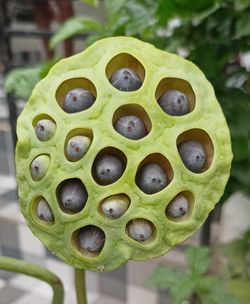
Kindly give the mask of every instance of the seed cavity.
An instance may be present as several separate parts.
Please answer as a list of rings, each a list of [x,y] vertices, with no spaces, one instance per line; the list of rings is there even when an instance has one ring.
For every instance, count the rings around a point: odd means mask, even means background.
[[[78,179],[70,179],[62,182],[59,186],[59,197],[60,205],[63,211],[69,212],[72,213],[80,212],[84,207],[88,198],[88,194],[86,189],[83,183]]]
[[[122,175],[125,169],[125,165],[122,159],[119,157],[115,155],[107,153],[103,153],[103,154],[98,155],[93,165],[93,167],[92,171],[95,178],[98,183],[102,185],[106,185],[111,184],[117,181]]]
[[[196,141],[191,140],[189,141],[185,141],[181,142],[178,146],[178,151],[183,162],[186,167],[186,168],[195,173],[199,173],[203,170],[206,160],[206,152],[204,146],[200,143]]]
[[[103,231],[99,228],[95,226],[91,225],[84,227],[80,229],[78,238],[80,247],[83,250],[84,254],[88,255],[88,253],[100,253],[104,245],[105,241],[105,235]]]
[[[130,221],[127,226],[127,232],[130,237],[136,241],[140,242],[144,242],[148,240],[152,237],[153,233],[153,227],[151,222],[145,219],[135,219],[131,221]]]
[[[55,133],[56,129],[56,125],[55,122],[49,119],[42,119],[38,121],[34,127],[36,135],[39,140],[43,142],[47,141],[52,138]]]
[[[120,134],[127,138],[134,140],[140,139],[146,136],[147,135],[147,131],[146,127],[143,122],[140,118],[134,115],[127,115],[129,116],[125,116],[121,117],[115,121],[114,126],[115,130]]]
[[[85,136],[80,135],[70,138],[66,145],[66,156],[68,160],[73,161],[77,161],[81,159],[87,152],[89,148],[91,143],[91,139],[90,138],[86,136]]]
[[[128,197],[122,194],[117,194],[119,195],[114,195],[107,198],[101,203],[101,211],[103,215],[111,219],[115,219],[120,217],[126,212],[129,207],[130,203],[130,201]]]
[[[110,78],[110,83],[116,88],[121,91],[128,91],[126,92],[138,90],[141,87],[142,83],[142,82],[138,74],[134,70],[127,68],[122,68],[120,69],[119,69],[112,74]]]
[[[156,193],[160,191],[166,187],[168,183],[168,179],[167,175],[162,167],[157,163],[148,163],[144,165],[139,169],[136,177],[136,181],[138,186],[141,190],[147,194],[152,194]]]
[[[189,209],[189,204],[188,200],[183,194],[179,194],[170,202],[166,209],[166,215],[170,217],[171,218],[178,218],[182,217],[186,215]]]
[[[30,166],[30,170],[31,176],[34,181],[40,181],[46,174],[48,170],[50,163],[50,158],[48,155],[44,154],[45,155],[40,155],[33,160]]]
[[[46,222],[52,223],[54,221],[54,217],[50,207],[48,203],[45,199],[43,199],[43,198],[39,200],[37,206],[37,214],[38,218]]]

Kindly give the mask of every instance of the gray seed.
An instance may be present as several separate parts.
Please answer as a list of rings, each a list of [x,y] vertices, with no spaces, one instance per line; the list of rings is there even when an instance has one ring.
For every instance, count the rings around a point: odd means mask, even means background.
[[[152,194],[158,192],[167,186],[168,180],[167,176],[164,170],[159,164],[155,163],[150,163],[143,165],[138,171],[136,180],[139,187],[142,191],[148,194]]]
[[[170,115],[175,116],[179,116],[187,114],[189,111],[189,103],[186,95],[181,92],[177,90],[170,90],[161,95],[161,96],[158,101],[160,105],[164,112]]]
[[[139,242],[142,242],[147,240],[152,236],[153,232],[152,227],[149,221],[142,219],[136,219],[132,221],[127,228],[128,233],[131,238]]]
[[[178,218],[183,216],[188,212],[189,206],[187,198],[184,195],[180,194],[173,199],[167,207],[166,211],[167,215],[168,215],[173,218]]]
[[[50,162],[50,157],[47,155],[41,155],[37,157],[32,161],[30,168],[31,175],[33,180],[38,181],[42,179],[46,174],[48,170]]]
[[[132,115],[128,116],[126,116],[122,117],[117,120],[116,121],[114,125],[115,130],[122,135],[130,139],[136,140],[145,137],[147,134],[147,130],[144,124],[141,119],[136,116]]]
[[[123,173],[125,168],[123,161],[119,158],[113,155],[109,154],[102,154],[97,160],[94,165],[94,172],[97,178],[99,183],[103,185],[107,185],[113,183],[119,179]]]
[[[60,191],[60,197],[62,205],[65,210],[74,212],[78,212],[82,210],[87,200],[88,196],[87,192],[84,186],[81,181],[77,180],[66,180],[63,184]]]
[[[102,209],[103,214],[109,218],[115,219],[118,218],[125,213],[128,208],[130,203],[128,198],[126,196],[122,195],[113,195],[115,196],[111,196],[104,200],[101,206],[101,211]]]
[[[37,138],[41,141],[46,141],[50,139],[54,134],[56,130],[56,125],[52,120],[46,119],[41,119],[43,120],[39,120],[35,126],[35,131]]]
[[[54,216],[53,215],[50,207],[48,203],[45,199],[41,199],[38,203],[37,208],[37,214],[40,219],[44,221],[51,222],[54,220]]]
[[[82,158],[86,153],[90,145],[91,141],[89,137],[85,136],[73,136],[68,142],[66,148],[66,152],[68,159],[72,161],[76,161]]]
[[[206,161],[206,154],[204,146],[200,143],[196,141],[184,141],[178,145],[178,150],[181,158],[185,166],[191,171],[197,173],[201,172],[203,168]]]
[[[82,228],[79,233],[79,241],[81,248],[82,248],[87,251],[95,253],[98,252],[100,252],[104,245],[105,241],[105,236],[104,232],[100,229],[94,226],[87,226],[83,228]]]
[[[134,71],[128,68],[123,68],[119,69],[113,73],[110,79],[111,84],[116,88],[121,91],[134,91],[140,88],[142,84],[142,83],[137,73]]]
[[[75,88],[67,93],[64,100],[63,109],[68,113],[74,113],[82,111],[87,109],[92,106],[95,101],[95,97],[94,96],[90,91],[82,89],[83,88]]]

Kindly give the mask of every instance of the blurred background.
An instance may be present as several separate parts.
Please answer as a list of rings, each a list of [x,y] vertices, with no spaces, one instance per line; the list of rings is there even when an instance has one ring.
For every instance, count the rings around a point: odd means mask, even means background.
[[[130,262],[115,272],[102,274],[87,272],[87,286],[89,303],[112,304],[128,304],[203,303],[250,303],[250,156],[250,2],[246,0],[229,1],[215,0],[190,1],[186,0],[105,0],[101,1],[95,0],[0,0],[1,5],[0,10],[0,255],[14,257],[44,266],[58,274],[64,283],[66,292],[65,304],[76,304],[74,292],[72,269],[50,253],[29,231],[19,210],[15,177],[14,153],[16,141],[16,120],[29,97],[35,84],[47,74],[49,70],[60,58],[67,57],[83,50],[97,40],[106,37],[122,35],[133,36],[170,52],[174,52],[198,65],[212,83],[230,128],[234,157],[230,178],[223,197],[200,230],[192,238],[177,246],[163,257],[145,262]],[[51,303],[52,290],[46,284],[22,275],[0,271],[0,304]],[[194,269],[191,260],[201,267],[197,274]]]

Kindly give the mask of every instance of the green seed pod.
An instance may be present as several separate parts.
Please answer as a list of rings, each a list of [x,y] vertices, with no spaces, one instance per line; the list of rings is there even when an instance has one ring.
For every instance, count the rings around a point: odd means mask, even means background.
[[[52,251],[60,258],[75,268],[99,271],[112,271],[130,260],[144,260],[163,255],[174,246],[192,235],[203,223],[222,195],[229,176],[232,155],[229,131],[224,117],[211,85],[200,70],[192,63],[176,55],[157,49],[151,45],[130,37],[115,37],[101,40],[95,43],[83,52],[58,62],[43,80],[37,84],[30,98],[18,119],[17,128],[16,168],[21,210],[32,232]],[[87,198],[83,203],[79,212],[67,211],[61,202],[60,189],[66,180],[80,180],[85,187]],[[204,147],[205,155],[202,167],[197,174],[187,168],[179,152],[182,142],[199,142]],[[136,141],[119,135],[115,128],[115,123],[119,118],[131,115],[139,117],[147,131],[147,135]],[[68,113],[64,108],[65,95],[76,88],[81,88],[91,93],[94,97],[94,103],[87,109]],[[159,105],[159,98],[167,91],[181,92],[188,102],[188,113],[166,114]],[[140,169],[151,163],[156,163],[161,167],[167,178],[163,187],[142,191],[140,181],[147,180],[147,176]],[[70,161],[66,146],[71,137],[85,135],[91,137],[91,148],[86,150],[84,156],[77,161]],[[56,131],[49,141],[42,142],[38,140],[33,124],[39,117],[49,117],[56,122]],[[120,75],[114,73],[122,69],[132,70],[140,81],[136,87],[130,87],[130,91],[123,87],[115,88],[109,80]],[[41,221],[37,220],[37,197],[45,196],[53,210],[55,220],[52,225],[41,225]],[[166,212],[178,193],[184,195],[188,201],[188,211],[185,216],[175,217],[175,207],[172,216]],[[47,174],[41,178],[32,172],[33,162],[43,156],[43,172]],[[109,158],[106,173],[97,170],[99,165],[97,161],[104,155],[111,155],[115,158]],[[117,194],[123,195],[129,199],[129,208],[121,203],[116,204],[112,199]],[[111,206],[119,216],[114,219],[107,217]],[[94,231],[98,231],[98,239],[93,238]],[[115,170],[110,175],[108,169]]]

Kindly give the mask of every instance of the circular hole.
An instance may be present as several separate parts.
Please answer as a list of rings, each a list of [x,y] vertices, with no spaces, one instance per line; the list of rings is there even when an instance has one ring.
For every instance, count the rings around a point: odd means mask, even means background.
[[[40,196],[35,199],[33,206],[33,214],[34,212],[36,219],[37,217],[39,221],[48,224],[54,224],[54,216],[49,204],[46,199]]]
[[[80,212],[84,207],[88,198],[88,194],[86,189],[84,185],[81,180],[76,178],[71,178],[73,179],[68,179],[61,182],[57,188],[57,197],[59,204],[60,208],[65,212],[70,214],[74,214]]]
[[[127,162],[127,159],[124,153],[117,149],[112,147],[107,147],[100,151],[96,157],[93,164],[92,169],[92,173],[93,177],[98,184],[103,185],[108,185],[113,183],[117,181],[122,175],[125,170]]]
[[[87,152],[90,146],[93,139],[93,134],[91,130],[83,129],[73,129],[67,136],[65,142],[64,152],[66,157],[69,161],[74,162],[80,160]]]
[[[83,227],[74,232],[72,236],[72,242],[74,247],[84,255],[88,257],[92,257],[93,258],[99,255],[103,248],[105,243],[105,235],[103,231],[99,228],[93,225],[89,225],[84,227]]]
[[[182,221],[187,219],[191,215],[194,204],[194,197],[192,193],[188,191],[184,191],[180,193],[174,198],[174,199],[170,201],[166,208],[166,212],[165,210],[166,215],[170,220],[175,221]]]
[[[195,173],[201,173],[209,169],[213,160],[214,153],[214,149],[213,144],[208,134],[204,131],[200,129],[192,129],[187,131],[186,131],[180,135],[177,140],[177,148],[180,156],[186,168]]]
[[[120,134],[125,137],[129,139],[135,140],[140,139],[144,137],[151,131],[152,125],[148,115],[146,111],[140,106],[136,104],[126,105],[122,106],[115,111],[112,122],[115,130]]]
[[[33,160],[30,165],[30,170],[31,176],[34,181],[40,181],[46,174],[48,170],[50,163],[50,156],[46,154],[42,154],[33,159]]]
[[[195,95],[191,86],[187,81],[182,79],[176,78],[165,78],[160,81],[157,87],[156,91],[155,96],[162,110],[166,113],[172,116],[181,116],[189,113],[193,111],[195,106]]]
[[[56,125],[55,121],[48,115],[46,114],[42,114],[36,117],[35,117],[32,123],[33,127],[34,127],[35,133],[38,139],[43,142],[47,141],[52,138],[55,133],[56,129]]]
[[[61,83],[56,92],[56,98],[60,106],[65,112],[69,113],[73,113],[80,112],[86,110],[91,107],[94,103],[97,95],[95,87],[91,81],[85,78],[72,78],[65,81]]]
[[[155,227],[151,221],[141,218],[137,218],[139,219],[134,219],[129,222],[126,227],[126,231],[129,236],[129,237],[138,242],[143,243],[147,241],[149,241],[153,239],[156,233],[156,231]]]
[[[140,164],[136,174],[136,184],[144,193],[149,194],[153,194],[158,192],[165,188],[173,179],[173,171],[169,162],[164,156],[158,153],[154,153],[147,156]]]
[[[141,63],[133,56],[127,53],[121,53],[111,59],[107,65],[106,70],[106,75],[112,85],[117,89],[121,91],[133,91],[138,90],[141,86],[144,80],[145,76],[145,70]]]
[[[110,218],[111,219],[116,219],[122,216],[128,209],[130,205],[130,201],[129,197],[125,194],[116,194],[118,195],[113,195],[108,197],[101,201],[99,208],[99,212],[106,217]]]

